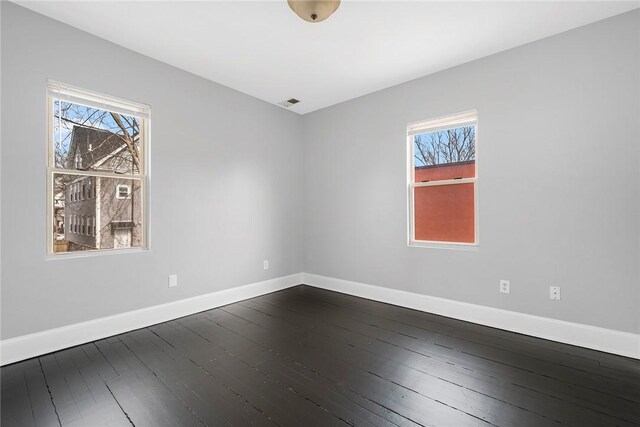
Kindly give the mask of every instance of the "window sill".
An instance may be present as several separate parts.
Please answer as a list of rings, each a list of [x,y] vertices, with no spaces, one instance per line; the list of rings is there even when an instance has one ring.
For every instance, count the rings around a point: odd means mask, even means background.
[[[150,251],[148,248],[144,248],[133,248],[111,249],[92,250],[71,252],[53,253],[48,253],[45,257],[45,261],[71,259],[91,257],[113,255],[129,254],[142,253],[146,253]]]
[[[409,247],[433,249],[459,250],[464,251],[479,251],[479,243],[456,243],[448,242],[426,241],[409,241],[408,244]]]

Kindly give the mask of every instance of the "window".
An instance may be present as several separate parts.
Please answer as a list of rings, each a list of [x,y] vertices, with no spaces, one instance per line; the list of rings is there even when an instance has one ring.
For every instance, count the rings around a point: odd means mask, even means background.
[[[413,246],[435,246],[449,244],[473,246],[478,244],[477,209],[477,112],[474,111],[451,116],[408,125],[409,180],[409,244]]]
[[[128,225],[129,233],[126,248],[147,248],[147,234],[146,216],[148,176],[148,163],[149,107],[138,103],[95,93],[49,81],[48,94],[48,224],[55,223],[55,214],[69,218],[69,228],[67,232],[61,227],[47,227],[48,233],[48,255],[55,256],[65,252],[110,250],[125,246],[115,238],[115,230],[123,223]],[[64,194],[69,202],[62,206],[63,212],[55,205],[56,197],[61,198]],[[87,239],[80,236],[95,236],[95,239]],[[52,250],[55,241],[56,251]]]
[[[116,190],[116,198],[121,199],[125,199],[129,197],[130,193],[130,187],[127,185],[117,185]]]

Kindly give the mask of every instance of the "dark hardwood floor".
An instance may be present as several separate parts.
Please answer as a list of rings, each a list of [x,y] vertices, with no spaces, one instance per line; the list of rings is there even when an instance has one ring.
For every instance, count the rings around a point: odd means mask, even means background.
[[[579,426],[640,426],[640,361],[529,337],[305,286],[300,286],[0,368],[2,391],[1,426],[219,426],[230,425],[301,426],[457,426],[480,425],[521,426],[572,425]]]

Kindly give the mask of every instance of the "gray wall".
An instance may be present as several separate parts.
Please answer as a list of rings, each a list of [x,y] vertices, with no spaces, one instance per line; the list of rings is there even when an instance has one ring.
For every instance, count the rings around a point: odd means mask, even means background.
[[[302,271],[302,221],[301,118],[295,114],[140,55],[7,2],[2,2],[2,215],[2,339],[105,316]],[[144,253],[112,255],[77,259],[45,260],[46,165],[46,92],[47,78],[85,88],[149,104],[152,110],[151,137],[150,233],[151,251]],[[179,287],[168,289],[167,274],[178,273]],[[264,272],[261,260],[270,259],[271,268]]]
[[[2,339],[105,316],[302,271],[614,329],[640,333],[638,306],[640,302],[640,145],[637,129],[640,116],[640,13],[636,11],[410,82],[302,117],[140,55],[7,2],[2,2],[2,157],[1,161],[2,225]],[[152,129],[150,207],[151,251],[143,253],[45,261],[45,155],[46,131],[45,92],[47,78],[145,103],[152,106]],[[480,249],[474,252],[406,247],[405,124],[473,108],[479,109]],[[548,300],[548,285],[562,285],[562,301]],[[498,279],[512,280],[512,294],[498,294]],[[166,275],[177,272],[180,286],[168,289]],[[271,270],[262,271],[262,259],[271,259]]]
[[[569,321],[639,333],[640,279],[640,57],[640,12],[634,11],[366,96],[304,116],[305,271],[365,283]],[[479,110],[479,252],[407,247],[406,123],[473,109]],[[562,301],[553,301],[548,298],[550,284],[562,286]],[[498,293],[499,279],[511,279],[511,295]]]

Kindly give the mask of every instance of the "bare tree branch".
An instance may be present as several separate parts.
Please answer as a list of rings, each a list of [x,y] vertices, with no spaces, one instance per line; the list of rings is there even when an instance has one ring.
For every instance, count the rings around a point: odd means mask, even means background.
[[[137,149],[135,146],[135,143],[132,136],[130,135],[122,121],[122,120],[119,114],[111,112],[112,117],[116,123],[121,129],[124,135],[122,137],[131,153],[132,160],[138,171],[142,171]]]
[[[414,136],[414,151],[417,166],[424,165],[435,165],[461,162],[475,159],[475,126],[466,126],[464,127],[427,133]]]

